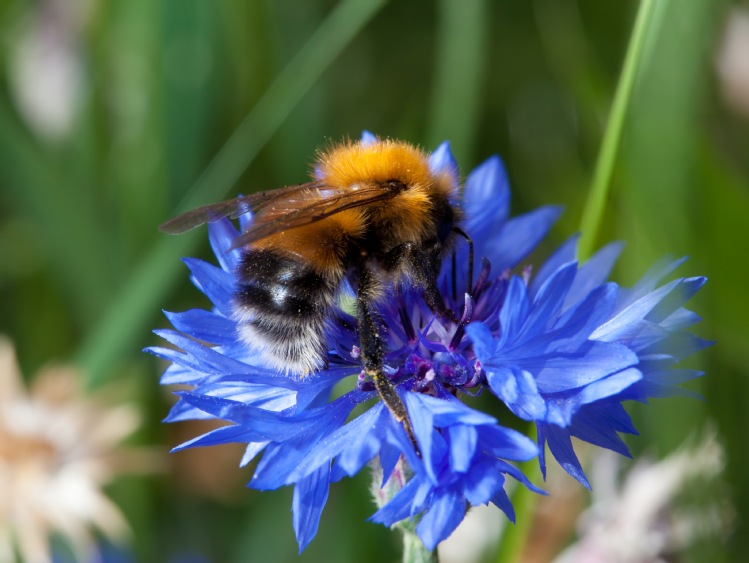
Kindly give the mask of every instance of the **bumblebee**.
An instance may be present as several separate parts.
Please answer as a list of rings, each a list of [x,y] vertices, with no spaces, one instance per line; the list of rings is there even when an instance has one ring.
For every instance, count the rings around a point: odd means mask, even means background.
[[[456,234],[470,240],[460,228],[461,212],[455,204],[459,185],[451,174],[431,170],[427,155],[408,143],[392,140],[377,140],[368,142],[345,142],[318,152],[310,182],[245,196],[199,208],[164,223],[160,230],[176,235],[205,223],[227,217],[235,218],[252,210],[253,220],[234,242],[234,247],[242,249],[242,260],[238,269],[234,308],[240,338],[251,348],[260,350],[267,362],[282,371],[303,375],[324,368],[328,350],[324,327],[334,311],[341,286],[346,279],[356,293],[356,310],[361,356],[366,374],[370,376],[382,400],[403,427],[416,448],[416,442],[406,408],[383,369],[384,350],[374,307],[392,288],[405,284],[419,288],[427,305],[441,317],[458,322],[453,312],[447,309],[436,284],[443,257],[451,252]]]

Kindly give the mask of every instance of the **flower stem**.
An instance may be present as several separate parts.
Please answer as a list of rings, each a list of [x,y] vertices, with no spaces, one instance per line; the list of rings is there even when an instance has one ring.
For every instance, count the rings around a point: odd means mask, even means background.
[[[403,539],[403,550],[402,563],[438,563],[437,550],[429,551],[415,532],[416,522],[409,520],[405,520],[395,526],[401,530]]]
[[[622,136],[623,126],[638,70],[643,66],[647,32],[654,22],[656,0],[641,0],[625,59],[615,94],[610,115],[596,164],[589,194],[584,208],[580,226],[581,236],[579,247],[579,259],[584,260],[591,255],[598,236],[618,149]]]
[[[382,467],[377,457],[372,463],[372,482],[371,491],[378,508],[384,507],[403,487],[408,481],[413,473],[403,457],[401,457],[386,483],[382,487],[383,477]],[[403,540],[403,554],[402,559],[403,563],[438,563],[437,552],[428,550],[416,533],[416,522],[411,519],[404,519],[392,527],[401,531]]]

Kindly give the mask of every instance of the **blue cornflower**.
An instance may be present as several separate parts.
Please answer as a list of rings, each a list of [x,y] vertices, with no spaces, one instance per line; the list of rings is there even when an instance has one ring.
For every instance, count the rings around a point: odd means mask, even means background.
[[[541,466],[545,473],[544,445],[548,443],[550,451],[568,473],[585,485],[589,485],[571,444],[571,436],[625,455],[629,452],[617,433],[637,433],[621,403],[626,400],[645,401],[649,398],[685,393],[675,385],[701,375],[697,370],[669,369],[678,361],[709,344],[684,330],[700,319],[682,306],[706,281],[705,277],[681,278],[656,288],[657,284],[681,262],[675,261],[657,266],[629,291],[605,280],[621,249],[621,244],[611,244],[580,267],[575,259],[575,239],[571,239],[529,280],[514,275],[503,283],[503,303],[494,315],[470,324],[467,329],[490,389],[520,418],[535,422],[538,433]]]
[[[675,383],[697,376],[697,372],[668,369],[672,363],[705,344],[683,331],[698,319],[680,306],[705,281],[701,278],[682,280],[654,289],[669,267],[654,271],[629,292],[605,281],[619,248],[610,245],[581,267],[574,260],[574,239],[566,244],[533,276],[527,267],[519,276],[511,273],[545,236],[561,210],[548,206],[516,218],[509,219],[509,186],[501,161],[493,156],[467,177],[463,194],[464,230],[472,236],[480,263],[469,273],[467,249],[459,246],[454,264],[445,264],[438,284],[447,307],[463,314],[459,323],[435,315],[413,288],[394,289],[392,300],[379,304],[378,313],[385,323],[385,370],[405,403],[420,450],[417,454],[403,428],[376,398],[373,384],[363,377],[354,318],[341,309],[326,328],[330,348],[325,369],[301,378],[268,368],[261,355],[239,339],[232,303],[240,251],[231,247],[240,232],[226,219],[209,224],[209,239],[220,266],[186,258],[195,285],[212,301],[213,309],[166,313],[175,329],[156,332],[181,350],[153,347],[149,351],[172,362],[162,377],[162,384],[189,384],[166,420],[217,418],[231,423],[175,448],[238,442],[247,444],[242,466],[261,455],[249,486],[262,490],[294,485],[294,527],[301,550],[314,537],[331,483],[355,474],[368,462],[378,457],[386,482],[403,458],[410,468],[404,487],[375,513],[371,520],[388,525],[410,517],[421,517],[415,531],[430,550],[454,530],[470,505],[492,502],[514,520],[514,510],[504,490],[505,474],[541,493],[509,462],[542,457],[544,443],[570,474],[588,484],[570,445],[570,435],[626,454],[617,432],[635,432],[620,402],[671,393]],[[540,448],[527,437],[501,426],[496,419],[465,404],[486,388],[503,401],[516,416],[536,423]],[[457,167],[446,142],[430,156],[431,169],[457,176]],[[347,391],[331,401],[333,387],[351,375]],[[240,218],[240,231],[251,218],[249,214]],[[351,419],[355,406],[369,407]]]

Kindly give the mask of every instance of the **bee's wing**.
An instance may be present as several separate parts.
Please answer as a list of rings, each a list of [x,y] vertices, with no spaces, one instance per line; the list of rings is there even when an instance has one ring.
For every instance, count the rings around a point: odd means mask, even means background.
[[[251,194],[220,202],[199,207],[169,220],[158,226],[161,231],[171,234],[180,234],[209,222],[214,222],[224,217],[236,218],[250,211],[257,212],[280,200],[296,201],[301,198],[302,194],[309,193],[316,189],[320,189],[322,185],[318,182],[309,182],[268,191]]]
[[[387,185],[363,186],[358,189],[349,189],[343,192],[326,186],[317,186],[321,193],[320,197],[312,201],[303,199],[285,198],[278,201],[273,210],[265,214],[258,215],[245,232],[235,239],[231,248],[240,247],[279,232],[314,223],[348,209],[356,208],[390,199],[402,191],[402,184],[392,183]]]

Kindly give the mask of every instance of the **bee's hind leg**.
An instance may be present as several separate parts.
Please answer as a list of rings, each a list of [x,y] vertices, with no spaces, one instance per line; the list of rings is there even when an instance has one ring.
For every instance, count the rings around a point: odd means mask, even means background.
[[[420,451],[407,410],[394,385],[383,371],[383,343],[379,333],[378,325],[375,319],[376,315],[371,306],[371,289],[374,282],[371,272],[363,266],[359,271],[357,308],[358,330],[362,360],[366,374],[370,376],[381,399],[397,421],[401,423],[416,452],[420,457]]]

